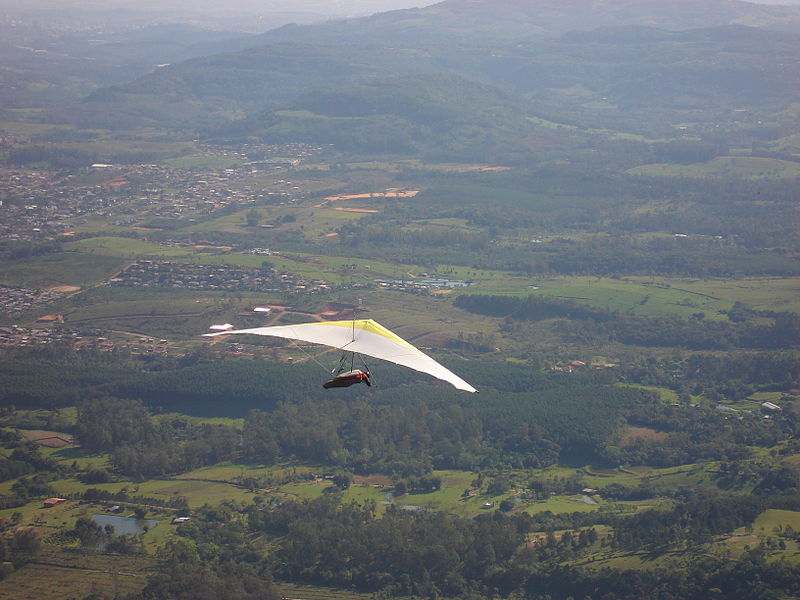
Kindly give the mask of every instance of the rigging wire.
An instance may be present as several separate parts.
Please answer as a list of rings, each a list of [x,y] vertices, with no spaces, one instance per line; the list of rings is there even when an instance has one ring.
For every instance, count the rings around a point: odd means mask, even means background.
[[[313,361],[321,367],[327,372],[329,372],[329,368],[324,365],[312,354],[306,350],[301,346],[299,344],[296,340],[292,340],[290,344],[296,348],[307,355],[307,357]],[[327,353],[328,351],[327,349],[322,353]]]

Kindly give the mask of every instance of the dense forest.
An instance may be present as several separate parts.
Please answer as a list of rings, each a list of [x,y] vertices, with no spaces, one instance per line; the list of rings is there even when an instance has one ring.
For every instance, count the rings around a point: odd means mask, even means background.
[[[711,404],[693,408],[687,403],[670,405],[650,390],[619,386],[620,373],[608,372],[533,374],[526,367],[500,363],[472,364],[466,375],[484,390],[479,396],[464,396],[445,388],[406,382],[390,369],[381,375],[381,398],[370,397],[366,391],[348,398],[326,396],[318,381],[300,366],[277,365],[263,360],[204,361],[198,357],[185,361],[145,361],[82,353],[60,353],[49,371],[40,368],[34,381],[18,375],[40,358],[37,352],[15,351],[15,362],[6,361],[2,370],[6,403],[29,402],[34,392],[41,407],[65,406],[80,396],[76,434],[85,448],[112,453],[114,467],[125,474],[148,477],[185,471],[237,457],[264,464],[289,459],[330,464],[354,473],[386,472],[400,477],[424,475],[434,469],[529,468],[546,466],[578,456],[612,464],[650,464],[667,466],[712,459],[740,460],[751,456],[750,446],[768,447],[796,432],[797,422],[791,411],[766,421],[756,413],[745,413],[733,421]],[[738,385],[761,385],[795,381],[798,363],[792,354],[743,355],[740,360],[750,365],[751,375],[740,369],[735,359],[711,359],[700,355],[670,367],[648,360],[624,370],[624,377],[651,384],[668,383],[677,369],[700,390],[718,393],[731,383],[730,374],[736,372]],[[245,415],[242,433],[223,425],[192,425],[184,419],[152,421],[147,409],[221,415]],[[619,433],[625,425],[647,426],[666,433],[665,439],[619,442]],[[21,474],[29,467],[12,456],[4,470]],[[758,362],[770,363],[772,371],[757,369]]]

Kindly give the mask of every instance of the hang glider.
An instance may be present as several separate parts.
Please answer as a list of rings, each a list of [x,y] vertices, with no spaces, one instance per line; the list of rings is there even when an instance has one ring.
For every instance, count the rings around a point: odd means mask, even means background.
[[[400,337],[371,319],[322,322],[315,322],[291,325],[264,327],[205,334],[210,337],[231,334],[249,334],[271,336],[323,345],[349,352],[368,356],[397,364],[421,372],[425,373],[449,383],[458,389],[470,392],[478,392],[471,385]]]

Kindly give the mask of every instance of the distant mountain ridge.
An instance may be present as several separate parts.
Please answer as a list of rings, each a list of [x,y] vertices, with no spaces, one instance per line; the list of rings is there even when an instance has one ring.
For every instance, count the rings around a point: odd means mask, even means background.
[[[800,22],[800,9],[758,5],[732,0],[680,1],[648,0],[575,0],[568,4],[545,0],[534,4],[517,0],[448,0],[426,8],[401,10],[310,27],[287,26],[247,40],[253,47],[194,59],[167,67],[129,83],[102,89],[91,95],[97,121],[106,112],[109,124],[148,118],[225,137],[255,136],[267,140],[297,140],[336,144],[354,151],[364,139],[364,149],[418,153],[448,146],[461,156],[468,137],[464,125],[474,120],[476,148],[499,148],[506,139],[512,154],[527,147],[559,147],[583,131],[616,129],[655,138],[675,136],[677,125],[688,120],[708,128],[742,108],[764,116],[786,109],[795,99],[800,73],[800,33],[747,26],[735,21],[783,18],[783,25]],[[436,140],[448,131],[446,124],[458,132],[442,144]],[[500,138],[491,136],[492,118],[505,133]],[[487,120],[482,105],[502,107]],[[394,140],[386,140],[381,128],[393,132]],[[457,106],[462,99],[470,110],[465,112]],[[542,124],[540,117],[565,127]]]
[[[629,25],[646,25],[674,31],[730,25],[769,27],[800,32],[800,7],[759,5],[737,0],[541,0],[534,2],[526,0],[445,0],[437,4],[423,8],[392,11],[362,18],[337,21],[311,26],[288,25],[265,33],[251,41],[266,43],[312,40],[316,43],[373,43],[382,44],[437,43],[448,41],[466,42],[554,37],[570,31],[580,31]]]
[[[652,77],[663,79],[657,87],[674,86],[672,92],[685,95],[699,90],[684,87],[698,85],[704,88],[718,80],[730,93],[751,94],[754,90],[766,101],[780,100],[800,77],[800,34],[766,31],[741,25],[675,32],[643,26],[627,26],[569,33],[557,39],[521,42],[487,47],[456,45],[414,49],[349,45],[343,46],[290,43],[264,45],[238,52],[193,59],[157,71],[127,84],[99,90],[91,98],[98,102],[145,95],[161,96],[173,102],[190,99],[224,98],[251,107],[290,103],[311,91],[363,84],[370,81],[412,74],[451,72],[466,78],[526,95],[579,85],[604,96],[628,85],[633,90],[617,100],[633,105],[639,100],[650,102],[659,100],[637,84]]]

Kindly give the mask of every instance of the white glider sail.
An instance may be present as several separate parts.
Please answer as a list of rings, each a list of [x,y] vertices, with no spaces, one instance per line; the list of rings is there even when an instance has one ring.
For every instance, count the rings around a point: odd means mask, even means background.
[[[360,319],[345,321],[318,322],[237,330],[209,334],[205,336],[213,336],[231,334],[249,334],[271,336],[319,344],[369,356],[407,367],[433,376],[449,383],[458,389],[473,392],[478,391],[465,381],[406,341],[371,319]]]

